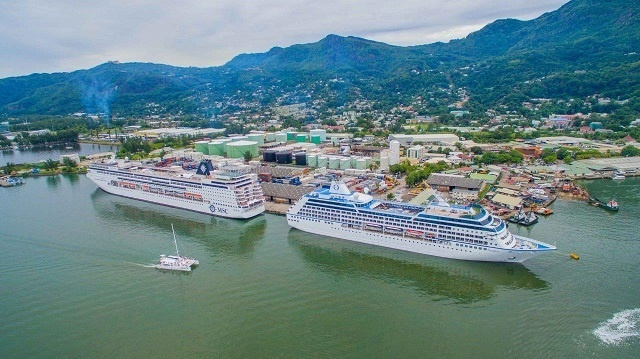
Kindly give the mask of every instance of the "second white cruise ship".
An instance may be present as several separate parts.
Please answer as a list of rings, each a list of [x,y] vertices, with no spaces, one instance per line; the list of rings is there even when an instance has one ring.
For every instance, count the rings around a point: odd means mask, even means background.
[[[370,195],[350,191],[342,181],[333,181],[330,186],[319,188],[303,197],[287,211],[287,220],[290,226],[308,232],[363,243],[434,256],[465,260],[501,262],[522,262],[541,253],[556,250],[554,246],[525,237],[514,235],[509,232],[504,221],[493,216],[480,206],[458,206],[445,203],[437,203],[426,206],[419,206],[396,202],[376,200]]]
[[[93,181],[97,186],[106,192],[122,196],[154,203],[224,217],[246,219],[263,213],[265,209],[263,192],[255,174],[247,173],[246,169],[241,166],[226,166],[216,169],[210,161],[201,161],[196,173],[185,172],[180,168],[160,168],[139,163],[114,162],[91,164],[87,172],[87,177]]]

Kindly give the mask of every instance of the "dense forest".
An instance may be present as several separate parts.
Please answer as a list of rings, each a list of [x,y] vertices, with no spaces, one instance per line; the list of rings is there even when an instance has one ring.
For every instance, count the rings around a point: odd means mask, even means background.
[[[37,74],[0,80],[0,116],[13,118],[29,115],[67,115],[77,112],[119,116],[143,116],[159,109],[168,114],[209,117],[222,111],[220,103],[226,104],[224,111],[233,112],[248,104],[259,106],[282,104],[284,97],[288,102],[322,100],[331,109],[358,99],[374,100],[379,109],[387,109],[419,97],[425,99],[427,110],[446,113],[447,107],[438,101],[438,91],[465,89],[470,97],[463,107],[479,117],[488,109],[498,108],[507,111],[522,111],[522,103],[533,98],[547,98],[573,101],[596,95],[622,101],[620,120],[626,121],[640,113],[640,0],[572,0],[557,10],[528,21],[506,19],[496,21],[462,39],[419,46],[399,47],[360,38],[331,35],[315,43],[272,49],[265,53],[239,55],[223,66],[206,68],[186,68],[144,63],[106,63],[93,68],[69,73]]]

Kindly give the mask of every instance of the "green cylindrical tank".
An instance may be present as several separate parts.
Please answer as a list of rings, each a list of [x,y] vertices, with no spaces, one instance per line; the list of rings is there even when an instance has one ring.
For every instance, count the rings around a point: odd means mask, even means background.
[[[337,146],[339,145],[339,141],[337,136],[333,136],[332,138],[331,136],[331,142],[333,146]]]
[[[251,152],[252,157],[258,157],[258,143],[255,141],[236,141],[227,143],[227,158],[243,158],[245,153],[248,151]]]
[[[310,167],[318,167],[318,156],[313,154],[307,154],[307,165]]]
[[[351,156],[350,161],[352,169],[353,168],[357,167],[356,166],[356,165],[358,158],[357,156]]]
[[[322,142],[321,137],[317,135],[314,135],[310,136],[310,142],[316,144],[321,144]]]
[[[208,147],[209,155],[213,155],[224,156],[224,142],[220,141],[211,141],[213,142],[209,142]]]
[[[328,158],[325,156],[319,156],[318,159],[318,167],[326,168],[328,165]]]
[[[295,141],[296,139],[297,132],[291,131],[290,131],[286,133],[287,137],[287,141]]]
[[[275,136],[275,141],[278,142],[287,142],[287,134],[285,133],[276,133]]]
[[[371,157],[364,157],[365,161],[365,164],[366,168],[370,168],[368,167],[370,166],[372,162],[371,161]]]
[[[268,142],[272,142],[276,141],[276,134],[270,132],[265,134],[265,141]]]
[[[367,169],[368,167],[366,164],[366,160],[363,158],[359,158],[361,159],[357,159],[355,168],[361,170]]]
[[[320,137],[320,141],[322,142],[326,140],[326,130],[322,129],[312,129],[314,130],[310,130],[310,136],[318,136]]]
[[[234,137],[231,137],[231,142],[244,141],[248,140],[247,136],[238,136]]]
[[[208,141],[198,141],[196,142],[195,143],[195,151],[207,155],[209,154],[208,147]]]
[[[340,169],[344,170],[346,169],[350,169],[351,167],[351,159],[349,158],[341,158],[340,161]]]
[[[330,157],[328,167],[331,169],[339,169],[340,167],[340,157]]]
[[[305,134],[297,134],[296,137],[296,141],[299,142],[306,142],[307,140],[307,135]]]
[[[259,145],[263,145],[265,141],[265,139],[264,134],[250,134],[246,136],[249,141],[253,141],[258,142]]]

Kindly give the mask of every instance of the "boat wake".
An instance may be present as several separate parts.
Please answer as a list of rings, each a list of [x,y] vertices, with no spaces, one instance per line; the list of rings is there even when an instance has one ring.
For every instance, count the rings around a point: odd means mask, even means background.
[[[599,327],[592,332],[607,345],[617,345],[632,338],[640,337],[640,308],[636,308],[622,311],[614,314],[613,318],[605,322],[601,323]]]
[[[139,266],[147,268],[153,268],[156,266],[152,264],[146,264],[131,262],[127,262],[127,263],[132,265]]]

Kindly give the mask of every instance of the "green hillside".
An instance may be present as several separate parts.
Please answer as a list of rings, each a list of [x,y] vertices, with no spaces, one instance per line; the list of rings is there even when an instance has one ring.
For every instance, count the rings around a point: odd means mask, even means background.
[[[239,99],[269,105],[285,95],[293,101],[313,97],[327,99],[330,106],[338,106],[357,97],[388,103],[400,102],[412,96],[422,95],[444,88],[465,88],[470,95],[468,106],[474,112],[498,106],[517,107],[528,98],[545,98],[566,99],[597,94],[617,99],[629,99],[630,111],[640,111],[640,0],[573,0],[560,8],[529,21],[506,19],[496,21],[462,39],[420,46],[400,47],[355,37],[328,36],[318,42],[273,49],[263,54],[240,54],[222,67],[199,68],[140,63],[107,63],[91,69],[67,73],[37,74],[0,80],[0,115],[56,114],[63,115],[78,112],[109,112],[120,115],[139,115],[147,113],[149,106],[156,106],[166,113],[209,115],[216,102],[228,103]]]

